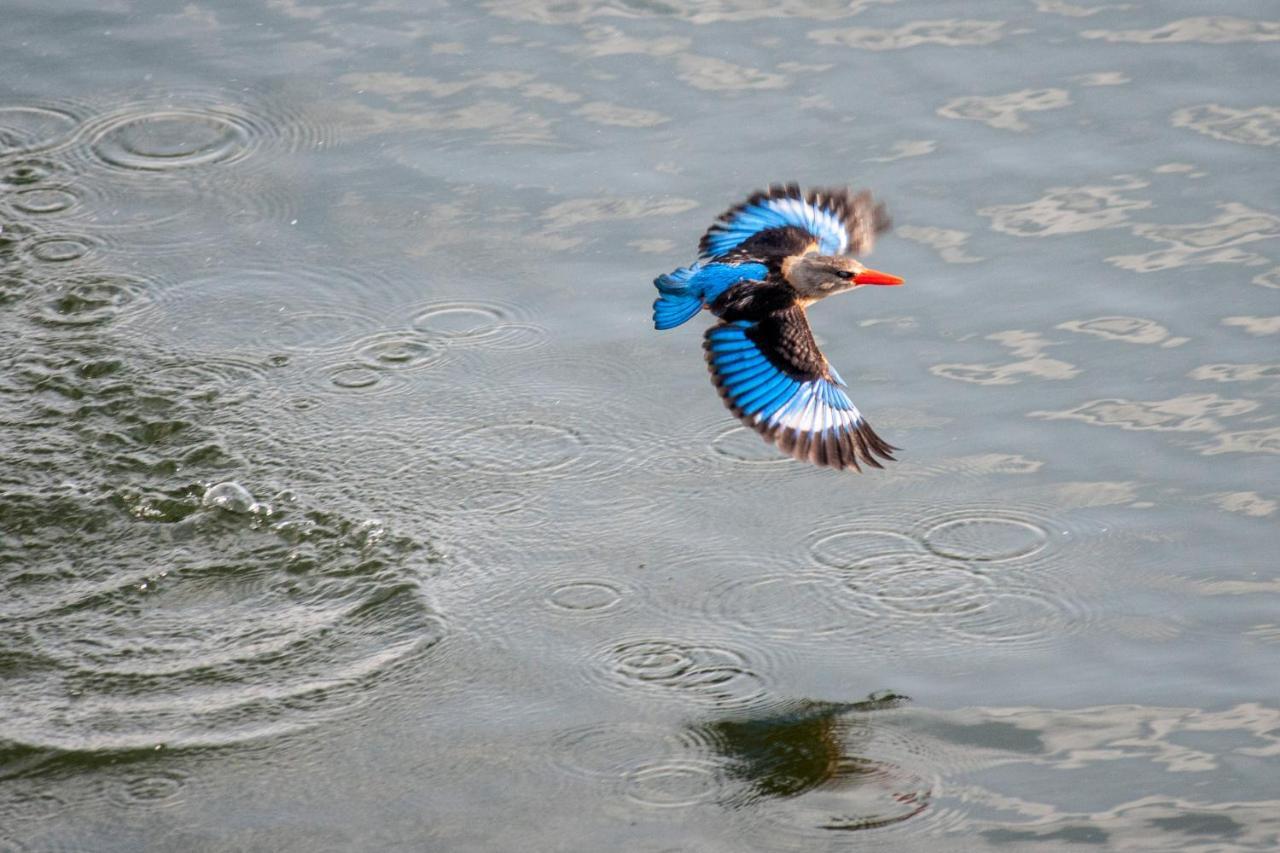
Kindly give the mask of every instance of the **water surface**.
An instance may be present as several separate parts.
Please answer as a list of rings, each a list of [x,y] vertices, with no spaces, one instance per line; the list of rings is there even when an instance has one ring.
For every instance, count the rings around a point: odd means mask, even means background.
[[[1275,193],[1280,25],[1268,3],[1187,4],[764,2],[206,3],[15,3],[6,8],[0,103],[0,589],[0,850],[1078,850],[1271,850],[1280,845],[1280,581],[1277,577],[1280,223]],[[734,422],[709,386],[698,329],[650,330],[651,278],[692,259],[698,235],[720,210],[772,180],[871,187],[897,221],[872,260],[909,286],[836,298],[812,311],[816,333],[878,431],[904,451],[889,469],[851,476],[790,462]]]

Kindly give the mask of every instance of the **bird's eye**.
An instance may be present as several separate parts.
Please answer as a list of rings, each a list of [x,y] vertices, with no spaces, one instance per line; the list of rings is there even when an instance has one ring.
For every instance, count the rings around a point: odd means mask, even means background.
[[[841,278],[848,280],[852,280],[855,274],[854,272],[850,271],[838,271],[837,275]]]

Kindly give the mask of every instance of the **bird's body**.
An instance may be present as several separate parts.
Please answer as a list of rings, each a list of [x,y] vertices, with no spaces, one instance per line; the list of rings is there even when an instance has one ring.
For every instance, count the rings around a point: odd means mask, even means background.
[[[860,470],[860,462],[882,468],[880,460],[891,460],[893,448],[877,436],[844,391],[845,384],[820,351],[808,325],[805,309],[824,297],[868,284],[902,284],[902,279],[868,269],[845,253],[865,254],[889,223],[883,209],[865,192],[856,195],[842,189],[801,192],[796,185],[774,186],[722,214],[700,241],[701,259],[654,280],[660,295],[653,305],[655,329],[668,329],[680,325],[705,308],[721,321],[705,333],[704,350],[713,381],[733,413],[792,456],[826,466]]]

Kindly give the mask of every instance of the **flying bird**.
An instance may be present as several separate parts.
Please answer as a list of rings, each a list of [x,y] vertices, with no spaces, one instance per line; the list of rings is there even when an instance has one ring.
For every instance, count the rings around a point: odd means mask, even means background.
[[[801,191],[797,184],[771,186],[724,212],[700,239],[698,261],[654,279],[659,295],[652,308],[656,330],[678,327],[705,308],[720,321],[704,333],[704,349],[711,376],[727,407],[742,421],[794,458],[833,468],[861,470],[861,464],[882,468],[881,460],[893,460],[894,448],[878,436],[847,395],[847,386],[817,346],[805,310],[820,299],[867,285],[902,285],[902,278],[868,268],[850,255],[865,255],[891,223],[883,207],[865,191],[855,193],[843,188]]]

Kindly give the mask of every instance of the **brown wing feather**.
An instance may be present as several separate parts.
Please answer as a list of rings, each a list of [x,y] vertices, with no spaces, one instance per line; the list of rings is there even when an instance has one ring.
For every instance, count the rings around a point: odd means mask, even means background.
[[[770,426],[767,421],[744,411],[731,396],[713,360],[711,331],[729,324],[723,323],[708,330],[704,342],[705,353],[712,379],[728,409],[744,423],[757,431],[765,439],[795,458],[822,466],[860,471],[860,463],[882,469],[881,460],[893,461],[893,448],[876,434],[863,417],[851,429],[823,436],[778,425]],[[746,330],[746,335],[773,366],[797,381],[804,382],[820,379],[834,380],[813,336],[803,309],[795,305],[771,311]]]
[[[870,192],[865,190],[855,192],[847,188],[817,188],[804,193],[796,183],[770,185],[768,189],[755,192],[747,199],[722,213],[699,241],[699,253],[706,253],[713,235],[745,208],[772,199],[787,198],[799,200],[830,211],[844,223],[849,242],[846,253],[861,256],[870,252],[878,235],[888,230],[892,223],[883,203],[876,202]],[[754,235],[733,250],[732,255],[742,251],[750,244],[753,256],[763,259],[784,257],[816,250],[815,237],[802,228],[791,227],[767,229]],[[796,232],[776,236],[770,232]]]

